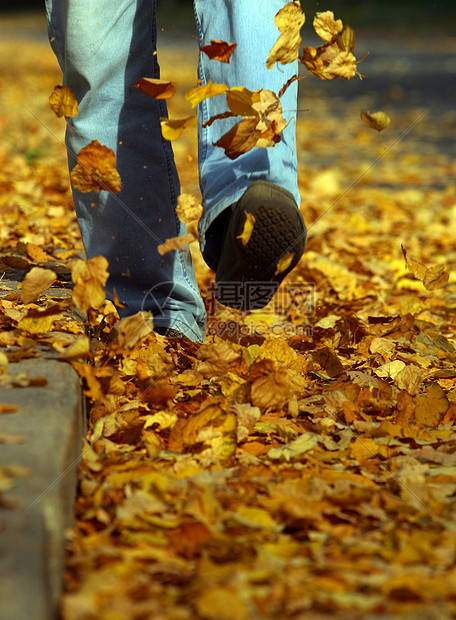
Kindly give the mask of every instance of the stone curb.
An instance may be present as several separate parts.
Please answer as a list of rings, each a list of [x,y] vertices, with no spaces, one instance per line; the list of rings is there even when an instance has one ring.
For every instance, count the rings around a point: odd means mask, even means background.
[[[55,359],[45,352],[38,358],[8,364],[8,375],[0,375],[0,404],[18,407],[15,411],[0,414],[0,492],[0,528],[0,620],[51,620],[57,617],[62,584],[65,529],[73,526],[73,509],[76,487],[76,478],[85,424],[85,403],[78,375],[68,363]],[[22,387],[9,387],[1,383],[2,377],[14,377],[20,382],[20,375],[33,378],[44,377],[46,385]]]

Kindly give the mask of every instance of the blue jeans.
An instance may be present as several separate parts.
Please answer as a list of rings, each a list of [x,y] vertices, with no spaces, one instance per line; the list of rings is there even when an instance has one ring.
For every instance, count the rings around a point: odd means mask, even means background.
[[[114,150],[123,188],[118,195],[102,192],[94,208],[94,193],[83,194],[73,189],[74,202],[87,258],[102,254],[109,262],[108,297],[115,290],[124,307],[120,316],[131,315],[142,309],[153,311],[155,326],[175,328],[196,342],[204,339],[206,313],[198,288],[190,252],[177,251],[160,256],[156,249],[165,239],[186,233],[185,226],[176,218],[175,207],[180,188],[171,145],[161,135],[160,118],[167,115],[165,102],[151,99],[132,86],[142,77],[159,77],[156,49],[155,0],[46,0],[49,38],[63,73],[63,82],[72,88],[79,103],[78,116],[69,120],[66,135],[70,171],[75,166],[77,151],[95,139]],[[203,254],[211,267],[218,258],[209,258],[206,236],[209,226],[226,207],[236,202],[253,180],[264,179],[290,190],[299,205],[295,129],[297,86],[294,82],[282,98],[283,114],[289,123],[282,136],[282,141],[273,148],[256,148],[232,161],[213,143],[239,119],[227,119],[202,130],[201,124],[211,116],[227,109],[224,95],[205,100],[198,106],[199,173],[204,212],[199,224],[200,243]],[[203,83],[209,81],[253,89],[266,88],[277,93],[285,82],[297,71],[296,63],[267,70],[265,63],[269,51],[279,35],[273,16],[283,5],[283,0],[194,0],[198,37],[201,41],[222,40],[239,44],[229,64],[217,62],[200,53],[199,76]],[[173,79],[171,68],[165,75]]]

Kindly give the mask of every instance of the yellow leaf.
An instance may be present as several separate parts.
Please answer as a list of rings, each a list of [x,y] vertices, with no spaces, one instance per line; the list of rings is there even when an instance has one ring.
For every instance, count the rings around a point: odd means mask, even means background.
[[[180,137],[184,130],[190,127],[193,127],[197,125],[197,117],[193,115],[187,117],[176,119],[161,118],[161,128],[163,137],[167,140],[171,141],[175,140]]]
[[[63,116],[71,118],[76,116],[78,112],[78,103],[74,94],[70,87],[68,86],[57,85],[54,89],[49,98],[49,102],[52,109],[59,118]]]
[[[294,257],[294,252],[290,252],[281,257],[277,264],[275,275],[279,274],[287,270],[290,266]]]
[[[385,113],[380,111],[375,112],[365,111],[361,111],[361,118],[367,126],[379,132],[385,130],[390,124],[390,120],[389,116]]]
[[[272,517],[270,513],[266,510],[258,507],[241,505],[237,510],[235,514],[238,521],[243,524],[253,528],[260,528],[273,529],[277,528],[277,524]]]
[[[137,88],[149,97],[157,99],[166,99],[170,98],[175,94],[176,90],[172,82],[153,78],[142,78],[132,86]]]
[[[43,291],[49,288],[57,279],[57,275],[51,270],[38,267],[33,267],[26,275],[23,282],[21,292],[21,300],[25,305],[37,299]]]
[[[59,357],[62,359],[75,359],[89,357],[90,355],[90,338],[86,336],[82,336],[78,338],[67,347],[55,347],[60,353]]]
[[[103,256],[97,256],[87,261],[77,259],[70,261],[69,265],[72,271],[72,279],[75,284],[73,291],[73,300],[80,311],[85,312],[90,308],[98,308],[105,302],[105,292],[103,286],[105,285],[110,273],[107,272],[108,262]]]
[[[107,191],[115,194],[120,192],[122,188],[121,180],[118,172],[115,167],[116,165],[116,160],[114,152],[106,146],[100,144],[97,140],[93,140],[90,144],[80,150],[77,156],[77,163],[71,172],[70,177],[74,188],[79,191],[85,193],[93,191]]]
[[[392,449],[386,445],[377,444],[374,439],[363,437],[359,439],[357,437],[350,448],[350,456],[354,459],[359,462],[374,458],[378,455],[387,458],[391,455]]]
[[[255,217],[251,213],[245,212],[246,217],[242,233],[236,237],[242,241],[243,245],[247,245],[251,237],[253,230],[255,222]]]
[[[325,41],[329,42],[342,31],[343,25],[341,19],[335,20],[333,11],[327,11],[323,12],[317,12],[313,22],[314,29],[318,36]]]
[[[158,246],[157,249],[160,255],[163,255],[171,251],[179,250],[185,247],[186,245],[195,240],[194,234],[189,233],[188,234],[182,235],[172,238],[166,239],[165,243]]]
[[[302,41],[299,30],[290,30],[281,34],[269,53],[266,63],[267,69],[272,69],[276,62],[283,64],[288,64],[293,62],[298,59],[299,49]]]
[[[133,315],[122,319],[116,324],[115,328],[117,341],[120,346],[131,348],[141,339],[150,334],[153,328],[153,320],[151,312],[141,311]]]
[[[418,423],[427,426],[437,427],[450,405],[445,393],[441,387],[437,384],[432,384],[426,394],[419,394],[415,399],[415,417]]]
[[[280,9],[274,18],[275,24],[280,32],[283,33],[289,30],[296,30],[301,28],[305,22],[305,16],[303,12],[299,0],[287,3],[282,9]]]
[[[268,452],[268,458],[272,460],[283,460],[287,461],[297,459],[306,452],[314,448],[318,445],[318,440],[315,436],[305,432],[294,440],[278,448],[271,448]]]
[[[193,108],[197,106],[202,100],[212,97],[217,96],[224,93],[228,90],[228,86],[224,84],[213,84],[210,79],[207,84],[198,86],[190,89],[186,92],[185,96],[186,100],[190,102]]]
[[[177,202],[176,212],[180,221],[186,224],[199,219],[203,212],[203,207],[192,195],[188,194],[182,194],[178,197]]]
[[[51,315],[52,316],[36,317],[26,317],[22,319],[18,322],[18,327],[31,334],[46,333],[52,330],[54,322],[56,319],[56,317]]]
[[[295,61],[298,57],[299,49],[301,42],[300,30],[305,21],[305,16],[298,1],[288,3],[275,15],[275,24],[281,33],[278,39],[270,51],[266,63],[266,67],[271,70],[276,62],[283,64],[287,64]]]
[[[213,585],[209,588],[202,588],[196,600],[196,608],[199,616],[208,620],[247,620],[252,617],[250,612],[245,603],[242,599],[240,589],[231,589],[229,586]]]

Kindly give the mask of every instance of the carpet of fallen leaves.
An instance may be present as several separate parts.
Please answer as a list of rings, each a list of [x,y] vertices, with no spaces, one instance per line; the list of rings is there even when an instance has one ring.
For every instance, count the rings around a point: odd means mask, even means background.
[[[400,244],[426,267],[453,269],[456,263],[456,164],[447,155],[415,147],[414,135],[386,150],[423,110],[389,108],[392,123],[383,143],[360,120],[361,103],[355,99],[335,113],[328,98],[304,98],[312,78],[304,80],[302,105],[309,108],[298,120],[302,208],[309,231],[308,250],[269,309],[246,314],[214,305],[211,292],[213,276],[192,244],[200,286],[210,312],[209,330],[218,334],[200,345],[149,334],[136,342],[128,334],[110,343],[107,335],[116,318],[109,306],[92,320],[92,341],[89,349],[82,324],[71,308],[71,279],[67,260],[82,249],[72,208],[62,140],[64,123],[49,110],[48,95],[61,78],[46,42],[0,42],[0,215],[0,291],[0,381],[13,381],[15,358],[38,356],[41,346],[53,347],[79,370],[90,405],[88,433],[80,468],[75,527],[68,534],[62,616],[64,620],[310,618],[452,618],[456,613],[456,464],[455,277],[452,271],[447,285],[428,291],[406,266]],[[160,59],[179,90],[170,107],[176,116],[187,108],[182,94],[195,83],[193,56],[166,47]],[[184,192],[198,196],[195,135],[190,129],[174,146]],[[53,269],[59,278],[37,301],[24,304],[13,283],[36,266]],[[440,132],[454,130],[454,119],[441,119]],[[422,124],[418,135],[439,131],[435,124]]]

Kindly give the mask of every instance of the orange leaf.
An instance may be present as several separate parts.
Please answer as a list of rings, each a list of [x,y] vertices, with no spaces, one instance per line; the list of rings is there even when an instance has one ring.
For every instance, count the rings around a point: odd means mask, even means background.
[[[78,112],[78,103],[74,94],[70,87],[68,86],[57,85],[54,89],[49,98],[50,106],[58,117],[75,117]]]
[[[172,97],[175,93],[176,89],[172,82],[153,78],[142,78],[132,86],[137,88],[146,95],[152,98],[159,99],[167,99]]]
[[[234,43],[228,43],[223,41],[215,40],[211,40],[210,45],[200,47],[200,50],[203,52],[211,59],[212,59],[229,64],[231,56],[238,45]]]
[[[106,146],[100,144],[97,140],[93,140],[90,144],[80,150],[77,156],[77,164],[73,169],[70,176],[73,187],[77,190],[84,193],[103,190],[118,194],[122,188],[121,180],[118,172],[115,167],[116,165],[116,160],[114,152]]]

